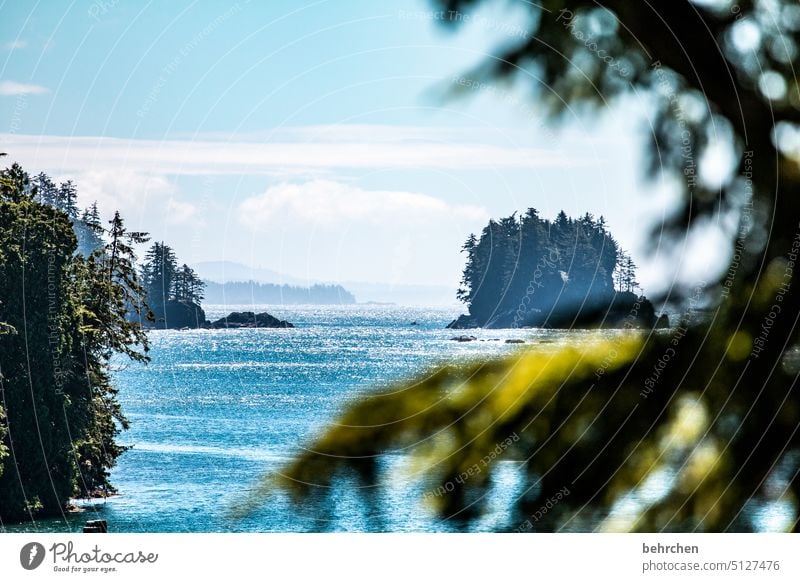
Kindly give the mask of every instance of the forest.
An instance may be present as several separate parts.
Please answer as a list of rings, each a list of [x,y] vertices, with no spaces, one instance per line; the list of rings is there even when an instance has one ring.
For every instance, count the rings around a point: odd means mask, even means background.
[[[168,328],[199,327],[205,323],[205,317],[200,305],[203,299],[205,284],[188,265],[179,263],[174,250],[163,242],[155,241],[147,251],[141,266],[134,265],[139,271],[139,279],[142,287],[144,300],[139,306],[129,306],[129,317],[145,327]],[[77,204],[77,187],[70,179],[57,185],[46,173],[40,173],[30,181],[36,192],[36,200],[63,212],[72,223],[77,242],[77,251],[86,257],[103,248],[103,226],[96,202],[81,211]],[[116,214],[113,220],[118,222],[122,219]],[[133,242],[138,245],[145,240]]]
[[[153,242],[139,265],[135,248],[150,241],[147,233],[129,231],[118,211],[104,226],[96,202],[82,211],[77,205],[77,187],[71,180],[57,184],[43,172],[32,178],[16,163],[0,173],[0,396],[0,521],[17,521],[44,515],[62,515],[70,498],[105,496],[115,492],[108,473],[124,450],[115,440],[120,431],[128,427],[110,377],[109,360],[118,353],[140,363],[149,361],[146,328],[208,326],[201,305],[205,285],[188,265],[179,263],[173,248],[162,242]]]
[[[18,521],[45,515],[62,516],[70,498],[100,496],[115,492],[108,475],[124,448],[115,443],[119,431],[128,427],[110,377],[109,362],[116,353],[138,362],[148,361],[148,340],[141,326],[128,315],[145,305],[144,292],[136,266],[134,247],[147,241],[146,234],[127,230],[118,212],[104,228],[95,204],[80,214],[76,205],[76,189],[70,181],[57,186],[43,174],[33,179],[16,163],[0,173],[0,396],[0,521]]]
[[[284,284],[261,283],[252,281],[219,283],[209,281],[205,281],[206,288],[205,297],[208,303],[223,304],[250,304],[254,303],[273,304],[301,304],[334,305],[353,304],[357,302],[354,295],[340,285],[334,285],[316,284],[309,287],[296,286]]]
[[[471,235],[463,246],[466,262],[458,298],[468,305],[469,313],[449,325],[454,328],[483,327],[573,327],[585,325],[620,327],[627,319],[634,305],[640,305],[631,323],[640,326],[652,326],[657,323],[653,307],[646,298],[640,297],[635,265],[629,254],[622,250],[607,228],[603,217],[596,219],[589,213],[578,219],[573,219],[561,211],[553,221],[541,218],[537,210],[531,207],[520,218],[515,214],[496,221],[492,219],[479,236]]]

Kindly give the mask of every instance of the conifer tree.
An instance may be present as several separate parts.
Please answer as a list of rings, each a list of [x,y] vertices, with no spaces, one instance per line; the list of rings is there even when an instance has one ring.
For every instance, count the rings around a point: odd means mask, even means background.
[[[0,174],[0,323],[0,392],[3,396],[0,408],[0,521],[31,519],[38,515],[62,516],[69,497],[103,494],[113,491],[108,472],[124,449],[115,441],[119,431],[127,426],[107,370],[110,357],[120,353],[139,361],[147,361],[147,339],[139,324],[127,319],[127,300],[137,293],[137,283],[129,268],[135,259],[128,244],[144,235],[126,233],[121,217],[116,216],[114,262],[107,253],[111,248],[99,249],[86,256],[76,252],[77,244],[72,218],[51,204],[43,204],[25,172],[16,164]],[[35,182],[45,183],[41,174]]]
[[[184,263],[176,272],[174,277],[172,298],[178,301],[189,303],[200,304],[203,298],[203,289],[205,285],[191,268]]]
[[[38,192],[38,200],[43,204],[51,206],[56,206],[58,202],[59,188],[46,173],[42,172],[36,175],[36,177],[34,181]]]
[[[596,220],[589,213],[576,221],[561,211],[553,222],[541,219],[537,211],[531,207],[521,218],[515,215],[490,222],[478,238],[473,233],[462,247],[467,256],[458,298],[469,306],[470,313],[478,325],[490,323],[495,316],[507,319],[510,312],[516,324],[523,325],[529,312],[548,313],[558,304],[568,306],[560,309],[579,309],[581,305],[596,306],[610,301],[614,290],[615,272],[620,251],[616,241],[606,228],[604,219]]]
[[[96,202],[89,207],[85,209],[78,220],[74,221],[73,225],[78,241],[78,251],[85,256],[89,255],[93,252],[100,249],[104,246],[103,237],[104,231]]]
[[[175,298],[175,291],[174,286],[178,269],[176,256],[172,248],[162,242],[155,242],[146,252],[142,269],[142,277],[149,303],[154,308],[162,311],[167,302]]]
[[[55,207],[62,211],[73,221],[77,220],[78,216],[77,195],[77,188],[71,180],[68,180],[60,184],[56,196]]]

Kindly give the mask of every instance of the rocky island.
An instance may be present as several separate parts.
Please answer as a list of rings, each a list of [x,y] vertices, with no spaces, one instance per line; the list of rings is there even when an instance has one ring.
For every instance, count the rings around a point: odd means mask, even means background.
[[[180,266],[173,248],[162,242],[155,242],[147,252],[141,271],[141,288],[144,300],[140,308],[129,310],[129,318],[138,320],[146,329],[227,329],[250,328],[293,328],[293,324],[275,317],[268,313],[234,312],[213,322],[208,320],[200,304],[205,298],[206,283],[186,263]]]
[[[478,237],[472,234],[462,248],[468,258],[457,298],[468,305],[468,312],[446,326],[451,329],[544,327],[549,328],[648,328],[669,326],[666,316],[657,316],[651,302],[639,292],[635,265],[629,255],[623,251],[607,229],[603,218],[595,219],[589,213],[578,219],[569,218],[562,210],[554,221],[540,218],[537,211],[532,208],[519,218],[515,215],[495,221],[491,220]]]
[[[266,312],[257,314],[253,312],[233,312],[227,316],[210,323],[208,327],[215,329],[263,328],[294,328],[293,324],[275,317]]]

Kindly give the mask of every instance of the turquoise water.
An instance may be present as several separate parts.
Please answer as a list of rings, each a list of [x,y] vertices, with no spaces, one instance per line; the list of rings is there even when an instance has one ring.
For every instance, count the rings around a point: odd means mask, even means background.
[[[499,340],[515,337],[540,337],[551,332],[532,330],[479,330],[473,334],[486,341],[459,343],[449,339],[458,332],[443,329],[459,310],[358,305],[334,307],[255,306],[296,324],[296,329],[152,331],[152,362],[145,366],[120,362],[115,375],[120,400],[132,426],[120,439],[134,448],[124,454],[112,474],[120,495],[102,502],[80,503],[87,511],[71,515],[65,520],[49,520],[8,529],[78,530],[87,519],[107,519],[112,532],[329,531],[448,531],[450,524],[434,521],[419,500],[426,485],[413,477],[401,458],[388,458],[383,469],[393,472],[392,486],[378,495],[365,495],[346,488],[336,494],[323,515],[275,496],[254,515],[242,521],[232,521],[226,514],[265,471],[277,469],[335,418],[338,411],[356,396],[444,361],[508,352],[515,348]],[[507,479],[506,487],[497,496],[498,510],[478,526],[484,530],[503,524],[502,499],[513,492],[514,469],[501,463],[500,480]],[[233,310],[254,309],[250,306],[212,307],[206,310],[212,320]]]
[[[266,311],[296,324],[295,329],[152,331],[152,362],[146,366],[118,361],[114,377],[131,429],[121,436],[122,443],[134,447],[122,456],[111,477],[121,494],[103,501],[75,502],[84,510],[65,517],[9,526],[4,531],[79,531],[88,519],[107,519],[111,532],[288,532],[321,531],[451,531],[455,524],[433,518],[421,500],[436,484],[423,481],[406,458],[389,456],[381,464],[383,488],[336,487],[328,503],[314,505],[293,504],[280,494],[272,495],[256,513],[241,521],[227,516],[266,472],[278,470],[327,426],[351,400],[402,378],[418,375],[444,361],[462,361],[510,352],[518,346],[504,344],[504,339],[523,338],[528,343],[574,343],[621,331],[470,330],[480,341],[460,343],[449,340],[461,332],[443,329],[458,313],[458,309],[355,305],[334,307],[256,306],[255,311]],[[518,525],[507,510],[521,490],[516,463],[501,459],[494,464],[488,511],[474,527],[478,532],[513,528]],[[666,475],[656,476],[619,503],[610,518],[622,520],[641,503],[662,496],[671,479]],[[757,530],[782,531],[793,517],[793,508],[776,503],[746,509]],[[233,310],[254,310],[253,306],[208,307],[208,318],[216,319]],[[593,529],[600,524],[583,523],[577,529]]]

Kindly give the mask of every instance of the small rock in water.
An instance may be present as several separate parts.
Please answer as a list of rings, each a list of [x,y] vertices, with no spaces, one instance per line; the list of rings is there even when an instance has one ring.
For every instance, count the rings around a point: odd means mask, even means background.
[[[456,336],[451,338],[451,341],[463,342],[467,342],[474,341],[478,338],[474,336],[462,335],[460,336]]]
[[[525,340],[521,339],[506,339],[505,342],[507,344],[524,344],[525,342]]]
[[[267,313],[254,314],[253,312],[234,312],[216,321],[211,324],[213,328],[218,329],[257,328],[293,328],[294,325],[286,321],[281,320]]]

